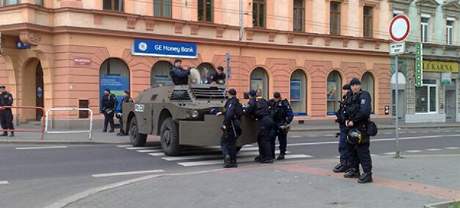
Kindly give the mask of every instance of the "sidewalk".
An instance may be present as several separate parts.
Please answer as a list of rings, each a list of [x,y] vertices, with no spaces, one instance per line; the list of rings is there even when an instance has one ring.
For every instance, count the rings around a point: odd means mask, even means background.
[[[460,199],[460,182],[458,175],[460,168],[460,150],[449,155],[419,155],[396,160],[390,157],[374,157],[374,184],[357,184],[355,179],[344,179],[341,174],[334,174],[330,170],[337,160],[308,160],[292,162],[281,162],[270,165],[244,164],[237,169],[212,171],[207,173],[185,174],[168,174],[156,177],[145,177],[145,180],[94,194],[70,204],[67,208],[90,208],[109,207],[113,208],[132,207],[157,207],[180,208],[186,207],[193,208],[213,208],[217,207],[234,208],[249,208],[258,207],[275,208],[284,207],[295,208],[299,207],[330,208],[421,208],[428,204]]]

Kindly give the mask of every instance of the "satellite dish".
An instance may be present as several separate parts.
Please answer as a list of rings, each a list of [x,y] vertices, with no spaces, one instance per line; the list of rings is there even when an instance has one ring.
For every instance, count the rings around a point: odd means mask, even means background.
[[[191,70],[190,68],[189,83],[190,84],[199,84],[203,83],[201,81],[201,77],[200,73],[196,68],[192,68]]]

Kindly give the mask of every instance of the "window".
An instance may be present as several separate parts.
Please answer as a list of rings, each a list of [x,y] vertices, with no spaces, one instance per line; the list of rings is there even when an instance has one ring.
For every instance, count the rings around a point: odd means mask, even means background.
[[[429,41],[428,33],[429,29],[429,22],[430,18],[428,17],[422,17],[421,20],[421,40],[424,44],[425,43]]]
[[[363,9],[363,36],[368,38],[372,38],[373,36],[373,8],[368,6],[364,6]]]
[[[267,99],[269,98],[269,94],[268,90],[269,88],[268,75],[265,69],[260,67],[258,67],[251,72],[250,79],[250,88],[251,90],[255,90],[257,93],[259,95]]]
[[[6,6],[18,4],[20,3],[19,0],[0,0],[0,6]]]
[[[38,5],[43,6],[43,0],[35,0],[35,4]]]
[[[168,86],[173,85],[173,83],[169,73],[172,68],[173,67],[171,63],[167,61],[157,61],[153,66],[151,70],[151,78],[150,76],[151,82],[151,86],[153,87]]]
[[[256,27],[265,27],[265,21],[266,17],[265,12],[265,0],[253,0],[253,26]]]
[[[106,10],[119,11],[119,12],[123,11],[123,0],[103,0],[103,9]]]
[[[161,17],[172,17],[172,0],[154,0],[154,16]]]
[[[330,34],[333,35],[340,35],[341,20],[340,15],[341,17],[341,7],[340,2],[336,2],[332,1],[331,3],[330,1]]]
[[[436,80],[423,80],[423,85],[420,87],[416,87],[415,91],[416,95],[416,113],[430,113],[437,112],[437,87]]]
[[[211,0],[198,0],[198,20],[200,21],[213,22],[213,1]]]
[[[293,22],[293,30],[296,32],[304,32],[305,18],[305,11],[304,0],[294,0],[294,6],[293,17],[294,15]]]
[[[339,109],[339,101],[341,100],[342,86],[342,81],[340,75],[337,71],[332,71],[329,75],[327,79],[327,114],[330,115],[335,115],[337,110]]]
[[[448,45],[452,45],[453,43],[453,39],[454,35],[453,30],[454,32],[454,21],[452,20],[447,20],[446,25],[446,44]]]

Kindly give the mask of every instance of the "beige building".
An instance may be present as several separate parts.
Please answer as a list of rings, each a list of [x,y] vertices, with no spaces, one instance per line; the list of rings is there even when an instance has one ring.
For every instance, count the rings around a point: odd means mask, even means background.
[[[341,95],[341,86],[353,77],[362,78],[366,89],[370,91],[373,98],[375,115],[383,115],[385,106],[390,105],[390,59],[388,55],[387,25],[391,16],[390,4],[385,0],[229,0],[4,0],[0,0],[0,30],[1,36],[0,83],[4,83],[16,98],[16,106],[65,107],[69,106],[90,107],[98,112],[101,87],[113,86],[116,95],[123,89],[131,90],[134,95],[151,86],[169,84],[168,72],[174,59],[181,56],[186,66],[198,67],[204,76],[221,65],[227,68],[225,55],[230,54],[229,86],[237,88],[241,95],[250,88],[261,90],[266,97],[278,90],[291,101],[294,109],[299,115],[306,115],[312,118],[324,118],[336,111]],[[33,120],[40,115],[22,112],[21,118]],[[181,49],[186,48],[190,54],[185,54]]]

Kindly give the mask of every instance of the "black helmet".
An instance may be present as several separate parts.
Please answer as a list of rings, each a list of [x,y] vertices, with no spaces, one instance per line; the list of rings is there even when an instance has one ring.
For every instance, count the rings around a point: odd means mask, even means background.
[[[347,142],[351,144],[362,144],[363,142],[363,136],[361,132],[358,129],[354,128],[350,130],[349,131],[347,137]]]

